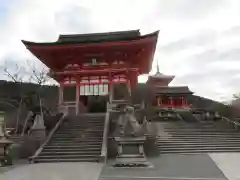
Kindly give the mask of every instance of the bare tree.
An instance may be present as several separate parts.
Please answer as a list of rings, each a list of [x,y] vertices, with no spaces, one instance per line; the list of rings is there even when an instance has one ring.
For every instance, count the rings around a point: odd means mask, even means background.
[[[4,72],[6,76],[12,80],[13,82],[18,83],[22,83],[23,81],[23,79],[20,72],[20,68],[19,65],[16,64],[15,67],[14,71],[10,71],[7,67],[4,68]]]
[[[44,68],[38,69],[40,68],[36,68],[35,64],[31,63],[28,59],[27,62],[27,68],[30,72],[29,73],[28,82],[32,82],[38,85],[39,85],[37,90],[35,91],[37,99],[38,99],[39,103],[40,110],[41,115],[43,114],[42,109],[42,101],[40,97],[40,93],[42,85],[44,85],[49,79],[49,77],[46,69]],[[4,70],[6,76],[16,83],[20,83],[21,84],[20,88],[21,93],[21,97],[20,104],[18,110],[16,124],[16,129],[15,133],[17,133],[18,128],[19,124],[19,119],[21,112],[22,106],[25,100],[31,98],[33,98],[25,94],[26,93],[24,89],[21,88],[23,88],[22,84],[24,83],[24,74],[21,73],[21,68],[25,68],[23,66],[19,66],[17,63],[14,70],[13,68],[12,72],[9,68],[5,67]]]
[[[30,80],[29,78],[30,82],[32,81],[37,84],[40,85],[42,85],[46,83],[49,79],[48,73],[46,69],[45,68],[37,69],[35,65],[28,60],[27,61],[28,66],[30,69],[31,73]]]
[[[31,62],[30,60],[26,60],[27,65],[27,69],[31,72],[28,72],[28,77],[26,81],[26,78],[25,80],[21,71],[24,67],[17,64],[16,64],[14,69],[11,71],[9,68],[5,67],[4,70],[5,75],[9,78],[14,82],[18,83],[22,83],[25,81],[31,82],[40,85],[44,85],[50,79],[48,75],[48,72],[46,68],[36,68],[36,65]]]

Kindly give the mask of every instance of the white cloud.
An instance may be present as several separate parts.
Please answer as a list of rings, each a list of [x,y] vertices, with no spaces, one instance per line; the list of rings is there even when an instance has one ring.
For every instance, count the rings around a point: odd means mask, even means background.
[[[25,58],[37,60],[25,49],[20,40],[22,39],[34,41],[55,41],[60,33],[81,33],[139,29],[144,33],[146,33],[160,29],[159,39],[155,59],[159,61],[162,72],[168,74],[177,76],[171,85],[188,85],[196,94],[220,100],[230,98],[232,94],[239,91],[239,85],[231,79],[235,76],[235,81],[239,81],[240,75],[240,69],[239,62],[240,54],[237,52],[240,47],[240,27],[239,18],[240,14],[239,10],[240,4],[239,0],[203,0],[199,1],[189,0],[122,0],[120,1],[110,0],[21,0],[17,0],[10,3],[4,20],[0,19],[1,24],[0,33],[0,65],[3,65],[5,60],[9,59],[18,62],[23,62]],[[4,78],[1,73],[0,77]]]

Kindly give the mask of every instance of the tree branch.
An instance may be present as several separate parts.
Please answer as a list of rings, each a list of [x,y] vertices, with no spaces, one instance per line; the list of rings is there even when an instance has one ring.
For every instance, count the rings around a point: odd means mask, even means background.
[[[14,73],[12,73],[5,67],[4,69],[5,75],[9,77],[12,81],[17,82],[23,83],[22,82],[23,80],[19,72],[19,67],[16,63],[16,69]]]

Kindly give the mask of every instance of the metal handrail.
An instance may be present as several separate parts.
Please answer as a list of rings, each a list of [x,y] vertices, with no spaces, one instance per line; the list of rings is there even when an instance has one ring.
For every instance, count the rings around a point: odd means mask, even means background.
[[[108,134],[109,128],[110,118],[109,103],[107,103],[107,110],[105,118],[104,128],[103,137],[101,152],[101,153],[100,157],[103,162],[106,163],[107,161],[107,155],[108,151],[107,153],[108,139]]]
[[[34,155],[29,158],[31,163],[33,163],[35,158],[41,153],[44,148],[45,145],[48,144],[52,137],[56,131],[60,126],[67,115],[68,114],[64,113],[56,124],[55,126],[50,132],[48,136],[44,142],[37,150]]]

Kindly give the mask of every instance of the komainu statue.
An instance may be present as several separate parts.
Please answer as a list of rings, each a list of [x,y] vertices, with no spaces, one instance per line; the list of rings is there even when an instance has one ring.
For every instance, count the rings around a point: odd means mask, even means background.
[[[117,144],[117,152],[116,161],[114,164],[115,167],[144,167],[149,166],[149,164],[146,159],[144,151],[144,143],[146,140],[145,131],[147,122],[145,117],[145,121],[141,124],[139,123],[136,117],[135,113],[134,106],[129,105],[125,105],[122,109],[122,114],[118,118],[115,131],[115,140]]]
[[[142,125],[140,125],[136,118],[135,113],[134,107],[130,106],[131,105],[126,105],[124,108],[124,114],[120,115],[117,121],[117,125],[115,133],[115,136],[127,137],[131,136],[130,137],[144,136],[145,128],[145,126],[146,122],[144,121]]]

